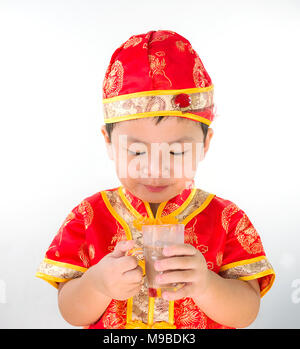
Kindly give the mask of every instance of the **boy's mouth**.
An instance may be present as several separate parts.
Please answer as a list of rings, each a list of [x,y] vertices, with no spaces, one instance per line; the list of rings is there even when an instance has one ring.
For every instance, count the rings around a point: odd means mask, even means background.
[[[146,189],[152,192],[159,192],[167,188],[168,186],[169,185],[165,186],[155,186],[145,185]]]

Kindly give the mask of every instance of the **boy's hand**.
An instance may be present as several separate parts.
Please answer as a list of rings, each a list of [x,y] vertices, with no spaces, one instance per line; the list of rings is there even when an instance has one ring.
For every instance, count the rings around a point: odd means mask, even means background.
[[[143,272],[135,257],[131,256],[125,256],[126,251],[128,251],[134,247],[134,240],[129,240],[127,241],[120,241],[115,247],[114,251],[104,257],[95,265],[88,270],[85,274],[89,272],[88,277],[93,287],[102,293],[114,299],[121,300],[125,300],[137,294],[141,287]]]
[[[163,274],[156,276],[156,282],[160,284],[175,283],[185,283],[185,286],[174,292],[163,292],[162,297],[169,300],[176,300],[185,297],[195,298],[205,291],[208,285],[209,274],[206,261],[201,252],[191,245],[189,244],[180,244],[176,245],[168,246],[164,248],[163,253],[167,258],[156,261],[154,265],[157,271],[163,271]]]

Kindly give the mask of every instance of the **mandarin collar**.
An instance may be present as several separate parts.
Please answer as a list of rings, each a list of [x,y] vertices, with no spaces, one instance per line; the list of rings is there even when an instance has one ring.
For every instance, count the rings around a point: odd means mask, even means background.
[[[136,196],[123,186],[120,186],[118,189],[121,197],[124,203],[127,207],[137,218],[143,216],[143,217],[154,218],[159,218],[171,215],[174,216],[180,213],[187,205],[191,201],[195,194],[197,189],[192,181],[192,184],[184,189],[177,195],[173,197],[168,200],[161,203],[158,208],[155,217],[153,215],[149,202],[142,200]]]

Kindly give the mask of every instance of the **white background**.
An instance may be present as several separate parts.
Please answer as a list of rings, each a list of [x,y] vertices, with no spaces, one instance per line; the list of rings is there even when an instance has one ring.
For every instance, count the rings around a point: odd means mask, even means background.
[[[299,109],[300,53],[299,49],[300,25],[300,1],[215,1],[167,0],[136,1],[64,0],[32,1],[0,0],[0,7],[0,140],[1,144],[0,259],[0,328],[71,328],[60,316],[57,306],[57,291],[46,282],[33,276],[54,236],[67,215],[82,199],[102,190],[120,185],[113,164],[108,158],[100,129],[103,119],[101,98],[103,77],[114,50],[133,35],[161,29],[172,30],[186,37],[198,53],[214,83],[218,116],[212,125],[215,132],[210,149],[196,176],[196,186],[232,201],[245,211],[261,236],[266,253],[276,272],[274,287],[263,297],[259,316],[250,328],[300,328],[300,245],[299,132],[300,120]]]

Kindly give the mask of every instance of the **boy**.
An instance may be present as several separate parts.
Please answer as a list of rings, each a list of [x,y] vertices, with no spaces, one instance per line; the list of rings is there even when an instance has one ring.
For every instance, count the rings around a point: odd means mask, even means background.
[[[103,95],[105,125],[101,129],[110,158],[115,161],[117,174],[122,184],[117,188],[101,191],[85,199],[70,212],[51,244],[36,275],[49,282],[59,290],[58,301],[61,314],[71,325],[95,328],[236,328],[246,327],[255,320],[259,309],[260,299],[272,286],[275,274],[265,255],[260,238],[245,212],[232,202],[195,187],[193,180],[198,163],[207,153],[213,132],[209,126],[214,118],[213,105],[213,84],[198,55],[187,40],[175,32],[159,30],[132,36],[114,52],[104,78]],[[181,283],[182,287],[162,294],[148,294],[143,253],[143,239],[141,228],[143,224],[163,224],[180,223],[185,225],[185,244],[169,246],[163,250],[165,258],[155,263],[156,270],[161,272],[157,279],[159,283]]]

